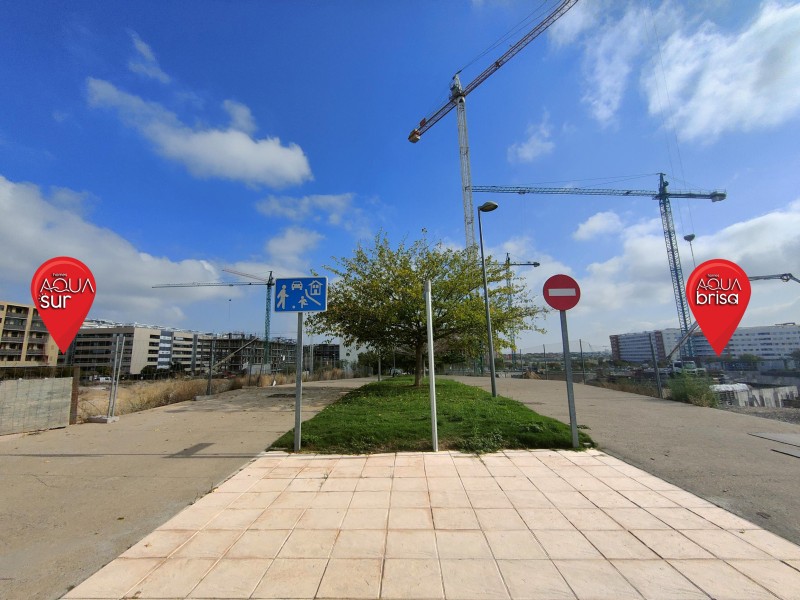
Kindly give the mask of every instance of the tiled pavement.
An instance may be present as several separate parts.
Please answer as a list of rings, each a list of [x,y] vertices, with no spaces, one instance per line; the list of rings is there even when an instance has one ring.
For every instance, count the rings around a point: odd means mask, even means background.
[[[687,492],[600,451],[575,452],[563,451],[506,451],[479,457],[452,452],[353,456],[264,454],[67,594],[64,598],[280,598],[563,599],[800,599],[800,548]]]

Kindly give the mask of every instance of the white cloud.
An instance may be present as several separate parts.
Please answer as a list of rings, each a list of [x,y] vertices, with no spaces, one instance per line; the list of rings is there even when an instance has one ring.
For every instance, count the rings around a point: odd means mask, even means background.
[[[642,85],[647,95],[651,114],[665,113],[681,139],[712,141],[727,131],[748,131],[771,128],[797,116],[800,111],[800,19],[800,5],[782,5],[775,2],[767,2],[762,5],[756,19],[738,34],[725,35],[714,24],[707,22],[691,34],[678,30],[664,44],[660,61],[663,65],[663,72],[656,58],[644,69]],[[671,102],[666,102],[659,92],[664,77]]]
[[[581,241],[586,241],[602,235],[618,233],[622,230],[623,226],[622,222],[618,215],[612,211],[607,211],[595,214],[587,220],[579,225],[577,229],[572,235],[573,239]]]
[[[334,195],[312,195],[300,197],[282,196],[270,196],[256,204],[257,210],[266,216],[286,218],[295,221],[306,221],[313,220],[318,222],[324,219],[333,226],[341,223],[344,216],[353,209],[353,201],[354,197],[353,193]]]
[[[313,177],[306,156],[297,144],[282,145],[278,137],[255,139],[250,135],[254,126],[249,108],[229,100],[223,105],[232,117],[233,125],[227,129],[193,129],[182,123],[177,116],[160,105],[122,91],[109,82],[88,77],[87,88],[90,106],[115,109],[126,124],[135,129],[155,146],[158,153],[167,158],[183,163],[194,176],[202,178],[219,178],[275,187],[301,183]]]
[[[528,139],[524,142],[512,144],[507,151],[507,156],[510,163],[522,163],[531,162],[541,156],[548,154],[553,151],[555,144],[550,140],[551,132],[551,127],[549,123],[549,114],[545,111],[541,122],[537,125],[532,125],[528,126],[527,131]]]
[[[27,303],[31,301],[28,286],[35,270],[45,261],[56,256],[71,256],[84,262],[93,273],[97,282],[97,294],[89,317],[178,325],[183,317],[183,307],[194,302],[232,295],[230,289],[212,287],[153,290],[152,285],[160,283],[215,281],[220,274],[212,264],[203,260],[188,260],[176,261],[139,251],[129,242],[115,233],[86,221],[72,211],[68,200],[80,199],[85,195],[57,187],[50,196],[45,196],[37,186],[26,183],[15,183],[0,175],[0,236],[6,250],[0,254],[0,280],[4,282],[3,295],[12,294],[12,299]]]
[[[300,227],[291,227],[286,229],[279,235],[269,240],[266,245],[266,249],[273,263],[281,265],[281,274],[287,274],[293,272],[299,273],[308,271],[307,254],[314,250],[325,237],[318,232]]]
[[[148,44],[144,42],[136,32],[129,31],[136,52],[136,56],[129,61],[128,68],[133,72],[151,79],[155,79],[163,83],[169,83],[170,78],[160,67],[154,53]]]
[[[549,37],[557,47],[561,47],[569,45],[575,42],[582,33],[595,27],[599,20],[603,7],[601,2],[597,0],[589,2],[579,2],[548,29],[548,33]]]

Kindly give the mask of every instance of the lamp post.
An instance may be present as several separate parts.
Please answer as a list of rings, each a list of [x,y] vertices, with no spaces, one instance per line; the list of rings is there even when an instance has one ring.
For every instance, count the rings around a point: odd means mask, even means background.
[[[693,234],[688,234],[684,236],[684,240],[688,242],[689,243],[694,267],[696,268],[696,264],[694,255],[693,250],[692,241],[696,238],[695,234],[691,233]]]
[[[488,286],[483,243],[482,230],[481,213],[490,212],[498,208],[498,204],[492,201],[488,201],[478,207],[479,238],[480,242],[482,273],[483,273],[484,295],[488,336],[489,356],[491,385],[492,397],[497,397],[493,340],[488,293]]]

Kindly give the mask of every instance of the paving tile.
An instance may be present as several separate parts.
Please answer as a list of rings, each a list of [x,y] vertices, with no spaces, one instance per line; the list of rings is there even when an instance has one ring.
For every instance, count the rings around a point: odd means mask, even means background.
[[[270,479],[280,478],[289,479],[294,479],[298,473],[302,470],[303,466],[289,467],[282,467],[277,467],[272,470],[269,475]],[[295,458],[294,464],[298,464]]]
[[[316,598],[346,598],[350,599],[365,598],[377,598],[380,592],[382,563],[381,559],[360,559],[342,558],[330,560],[322,578]]]
[[[219,507],[198,507],[190,506],[179,513],[157,529],[162,530],[191,530],[195,531],[200,529],[220,513],[224,509]]]
[[[427,491],[398,491],[393,489],[391,493],[390,504],[391,507],[406,508],[430,508],[430,499]]]
[[[265,509],[278,497],[279,492],[259,492],[253,493],[249,492],[243,493],[235,500],[228,505],[227,508],[236,509],[254,509],[256,508]]]
[[[756,582],[769,590],[778,597],[784,600],[800,600],[800,572],[787,565],[775,560],[727,560],[730,565]]]
[[[359,478],[328,478],[321,486],[320,491],[324,492],[349,491],[354,492],[359,481]]]
[[[393,529],[433,529],[433,525],[431,509],[417,508],[391,508],[389,511],[388,528]]]
[[[151,572],[162,562],[162,558],[118,558],[110,563],[66,594],[63,598],[121,598],[128,591]]]
[[[424,466],[424,455],[420,454],[415,454],[404,453],[395,455],[394,466],[397,467],[419,467]]]
[[[695,529],[714,530],[719,528],[716,525],[693,512],[684,507],[668,508],[659,508],[653,507],[646,510],[671,527],[675,529],[684,530]]]
[[[338,530],[294,530],[289,536],[278,554],[278,558],[284,559],[295,558],[328,558],[338,533]]]
[[[729,532],[717,529],[718,530],[686,530],[681,533],[713,554],[716,558],[729,559],[769,559],[769,555]]]
[[[390,504],[391,491],[384,491],[360,492],[356,491],[353,495],[350,503],[349,508],[388,508]]]
[[[464,489],[460,478],[456,476],[449,476],[445,477],[428,477],[427,482],[428,489],[432,492],[435,491],[463,491]]]
[[[296,492],[284,491],[273,501],[269,508],[308,508],[314,500],[318,493],[314,492]]]
[[[645,491],[649,489],[644,485],[632,478],[626,477],[619,473],[615,476],[609,476],[597,477],[612,490],[618,491],[627,490],[636,490]]]
[[[587,476],[564,478],[574,489],[582,492],[589,491],[605,491],[603,492],[613,491],[604,483],[599,479],[587,475]]]
[[[326,479],[329,477],[332,467],[308,466],[301,471],[296,477],[295,482],[305,479]]]
[[[712,507],[691,507],[690,510],[707,520],[724,529],[760,529],[760,527],[741,518],[719,507],[714,506]]]
[[[497,563],[512,598],[516,600],[572,600],[576,598],[552,562],[548,560],[498,560]]]
[[[527,530],[528,528],[526,524],[515,509],[511,508],[505,509],[498,509],[490,508],[486,509],[478,508],[475,512],[482,529],[486,531],[491,530]]]
[[[561,512],[578,530],[617,530],[622,529],[620,525],[602,510],[598,508],[582,508],[578,509],[570,508],[562,508]]]
[[[388,466],[382,466],[376,467],[366,466],[363,470],[361,476],[363,478],[391,478],[393,475],[394,467]]]
[[[516,560],[529,559],[545,559],[547,556],[544,550],[530,531],[502,530],[496,530],[494,531],[485,531],[484,534],[489,544],[495,559],[512,559]]]
[[[655,553],[629,532],[620,530],[621,531],[582,531],[586,538],[608,559],[655,559],[659,558]]]
[[[708,596],[700,590],[664,560],[612,560],[611,562],[624,577],[648,600],[707,600]]]
[[[385,529],[387,524],[387,519],[389,510],[385,508],[349,508],[341,525],[341,529]]]
[[[555,560],[554,564],[578,598],[583,598],[595,600],[641,600],[642,597],[611,564],[603,560]]]
[[[314,598],[327,563],[326,559],[276,559],[272,563],[252,595],[252,598]]]
[[[611,490],[607,491],[587,490],[582,492],[585,497],[594,505],[600,508],[636,508],[636,505],[616,491]]]
[[[343,508],[309,508],[303,514],[295,526],[295,529],[339,529],[344,518],[347,509]]]
[[[472,505],[465,491],[461,490],[446,490],[442,491],[429,491],[431,507],[458,508],[472,507]]]
[[[198,532],[185,544],[173,553],[172,557],[193,558],[221,558],[242,534],[242,530],[220,530],[203,530]]]
[[[493,477],[468,477],[462,476],[461,479],[464,489],[468,491],[498,491],[502,490]]]
[[[358,482],[355,491],[387,491],[391,490],[392,480],[389,478],[384,479],[378,478],[361,478]]]
[[[227,551],[224,558],[252,558],[271,559],[275,557],[278,553],[291,532],[291,530],[253,530],[252,529],[244,532]]]
[[[188,541],[196,532],[193,530],[156,530],[127,550],[120,556],[123,558],[165,558],[171,554],[178,548]]]
[[[514,508],[553,508],[553,504],[546,498],[542,492],[535,490],[511,490],[505,491],[506,496],[509,500]]]
[[[619,476],[619,472],[612,467],[604,464],[597,459],[596,464],[587,465],[583,465],[583,468],[586,473],[597,478],[615,478]]]
[[[239,559],[223,559],[216,563],[189,595],[190,598],[249,598],[272,562],[272,560],[245,558]]]
[[[631,532],[663,559],[710,559],[714,557],[707,551],[677,531],[671,530],[632,530]]]
[[[533,533],[537,540],[551,559],[601,559],[602,555],[597,551],[581,532],[576,531],[554,530],[538,530]]]
[[[507,492],[516,490],[529,491],[536,491],[537,489],[531,481],[527,477],[521,476],[501,477],[496,477],[495,480],[501,489]]]
[[[651,490],[660,491],[681,491],[678,487],[648,473],[646,476],[636,477],[636,480],[643,484]]]
[[[404,558],[425,559],[438,557],[435,534],[433,530],[389,530],[387,534],[386,543],[386,558]]]
[[[537,508],[529,509],[520,507],[517,511],[526,524],[528,528],[534,531],[541,530],[568,530],[575,531],[574,525],[558,510],[554,508]]]
[[[385,550],[386,534],[383,530],[344,530],[339,532],[331,554],[331,558],[383,558]]]
[[[458,471],[453,464],[446,466],[430,466],[426,465],[425,470],[427,478],[454,478],[458,477]]]
[[[317,494],[310,504],[310,508],[348,508],[354,495],[353,492],[346,491],[336,492],[329,492],[331,491]]]
[[[394,466],[393,478],[424,478],[425,474],[424,466],[420,465],[421,466]]]
[[[744,540],[767,553],[771,556],[783,560],[800,560],[800,546],[786,540],[770,532],[761,529],[755,530],[750,529],[740,530],[731,530],[730,533]]]
[[[621,490],[620,493],[638,506],[643,508],[658,507],[677,507],[676,504],[661,494],[655,491]]]
[[[215,559],[200,558],[196,559],[184,558],[166,560],[145,578],[129,590],[129,595],[138,598],[185,598],[215,563]]]
[[[640,508],[608,508],[603,511],[617,522],[624,528],[628,530],[644,530],[648,529],[661,530],[666,530],[671,528],[666,524],[644,509]]]
[[[441,559],[440,564],[445,595],[448,600],[503,600],[509,597],[497,566],[494,560],[466,559]]]
[[[545,497],[557,507],[560,509],[571,508],[583,508],[587,509],[594,508],[596,507],[582,494],[576,491],[570,492],[557,492],[543,491]]]
[[[426,477],[395,477],[392,481],[392,491],[406,492],[410,492],[414,491],[419,492],[427,492],[428,488]]]
[[[480,529],[480,525],[473,509],[469,508],[442,508],[434,507],[432,510],[433,521],[435,529],[450,530]]]
[[[224,508],[228,506],[243,494],[241,492],[225,493],[214,490],[192,504],[192,507],[197,508]]]
[[[292,480],[287,478],[267,478],[261,480],[253,485],[248,491],[253,493],[278,491],[279,492],[283,492]]]
[[[685,508],[698,508],[707,507],[714,508],[713,504],[690,493],[684,490],[663,490],[660,493],[678,505]]]
[[[775,596],[723,561],[719,560],[669,560],[668,562],[695,585],[716,600],[774,600]]]
[[[500,466],[486,465],[491,475],[495,478],[503,478],[524,477],[522,471],[517,467],[513,465],[507,466]]]
[[[436,531],[436,538],[438,553],[440,559],[465,559],[469,558],[482,559],[492,559],[492,553],[482,531]]]
[[[433,559],[387,558],[384,563],[384,570],[380,597],[390,599],[408,599],[412,600],[429,599],[444,599],[441,572],[438,560]]]
[[[266,509],[250,526],[249,529],[292,529],[305,510],[301,508],[271,508]]]
[[[519,466],[520,471],[531,481],[535,484],[540,478],[550,478],[554,477],[553,471],[548,467],[543,465],[537,461],[537,466]]]
[[[264,510],[260,509],[238,509],[226,508],[204,526],[204,529],[237,529],[241,530],[245,529],[263,514]]]
[[[309,478],[305,479],[293,479],[286,488],[285,491],[292,492],[319,492],[325,480],[313,478]]]
[[[499,490],[468,490],[466,492],[471,504],[475,508],[512,508],[512,504],[503,491]]]
[[[233,479],[233,478],[226,481],[216,488],[216,490],[222,493],[245,492],[249,490],[253,485],[257,483],[257,480],[253,478],[245,478]]]

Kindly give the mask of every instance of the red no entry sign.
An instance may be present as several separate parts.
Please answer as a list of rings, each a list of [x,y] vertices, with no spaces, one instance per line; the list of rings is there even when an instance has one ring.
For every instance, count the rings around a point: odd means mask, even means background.
[[[580,298],[580,289],[578,283],[572,278],[567,275],[562,274],[558,274],[549,278],[545,283],[543,287],[543,295],[546,302],[554,309],[564,311],[572,309],[577,305]]]

